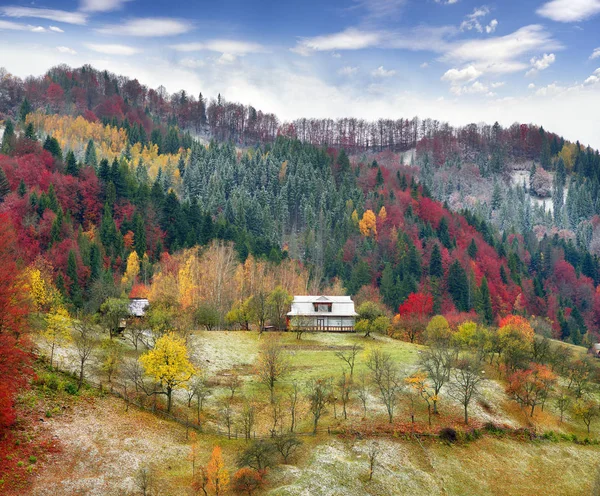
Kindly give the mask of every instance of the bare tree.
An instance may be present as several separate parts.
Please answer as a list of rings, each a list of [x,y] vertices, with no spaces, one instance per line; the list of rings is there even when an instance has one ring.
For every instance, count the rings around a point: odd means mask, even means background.
[[[313,416],[313,434],[316,434],[319,420],[324,412],[327,404],[331,389],[330,379],[313,379],[307,382],[307,399],[309,400],[310,410]]]
[[[297,381],[293,381],[291,389],[288,393],[290,415],[291,419],[290,430],[293,434],[296,424],[297,404],[300,390],[299,385]]]
[[[282,457],[284,463],[287,464],[290,457],[303,443],[299,439],[292,435],[285,435],[283,436],[278,436],[273,440],[273,444]]]
[[[274,398],[276,399],[271,404],[271,416],[272,420],[271,437],[275,437],[277,434],[277,430],[280,425],[282,426],[283,420],[283,414],[282,407],[281,403],[278,398]]]
[[[347,419],[347,406],[353,386],[352,382],[352,378],[344,372],[338,381],[337,384],[339,392],[339,396],[342,402],[343,412],[344,419]]]
[[[283,347],[276,341],[271,341],[263,347],[259,360],[258,373],[260,382],[267,386],[270,392],[270,398],[272,404],[274,401],[275,385],[288,373],[288,362]]]
[[[252,431],[254,428],[256,421],[256,415],[257,411],[256,406],[252,403],[246,402],[243,407],[241,414],[241,418],[240,423],[242,427],[246,441],[251,439]]]
[[[355,343],[350,350],[346,351],[337,351],[334,355],[343,361],[347,364],[349,368],[350,376],[352,379],[355,365],[355,360],[357,356],[361,351],[361,348]]]
[[[364,417],[366,418],[367,414],[367,403],[369,399],[370,395],[369,386],[366,374],[360,374],[359,380],[355,386],[356,394],[360,400],[362,404]]]
[[[235,372],[232,373],[225,378],[224,385],[229,390],[231,394],[229,399],[233,399],[236,391],[241,387],[243,383],[239,375]]]
[[[191,402],[195,396],[196,400],[196,406],[197,420],[198,424],[201,424],[201,415],[203,412],[204,402],[212,393],[205,375],[197,375],[192,378],[188,384],[188,407],[191,407]]]
[[[149,466],[146,465],[139,468],[135,475],[134,481],[136,486],[140,492],[142,496],[149,496],[152,494],[153,490],[152,490],[154,483],[153,469]]]
[[[219,411],[219,417],[224,424],[227,428],[228,438],[231,439],[231,430],[233,426],[234,422],[234,414],[233,409],[230,402],[228,399],[224,399],[221,404],[221,407]]]
[[[380,452],[379,446],[377,442],[372,442],[369,447],[367,453],[369,464],[369,476],[368,480],[371,481],[373,477],[375,468],[376,468],[377,462]]]
[[[427,350],[422,353],[420,360],[420,366],[427,375],[433,389],[433,393],[432,401],[434,414],[438,413],[437,405],[440,392],[443,386],[449,381],[451,366],[454,355],[454,351],[446,346],[437,344],[434,344]]]
[[[78,361],[78,366],[79,370],[78,375],[78,384],[77,391],[83,386],[85,367],[91,356],[97,344],[97,337],[96,330],[92,324],[85,320],[80,320],[74,326],[74,340],[75,350]]]
[[[147,329],[147,325],[144,325],[144,321],[135,319],[136,320],[126,327],[124,332],[124,336],[134,347],[136,351],[137,351],[140,344],[144,344],[144,336]]]
[[[468,425],[468,408],[471,401],[478,393],[481,382],[484,380],[481,370],[481,365],[475,360],[467,358],[459,359],[455,366],[454,380],[449,384],[449,393],[464,407],[464,423]]]
[[[389,422],[392,423],[398,396],[402,388],[402,383],[397,368],[392,359],[391,355],[378,349],[374,349],[370,354],[368,360],[367,365],[373,374],[373,380],[379,389],[382,400],[386,408],[388,414]]]

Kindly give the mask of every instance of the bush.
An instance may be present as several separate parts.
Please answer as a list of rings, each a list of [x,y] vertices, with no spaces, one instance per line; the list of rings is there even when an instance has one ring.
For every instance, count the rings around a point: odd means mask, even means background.
[[[480,430],[476,429],[472,429],[472,430],[466,432],[464,436],[465,441],[470,442],[475,441],[481,438],[482,434]]]
[[[64,389],[65,389],[66,392],[71,395],[75,395],[78,394],[77,386],[74,384],[69,382],[69,383],[66,384]]]
[[[554,431],[550,430],[543,433],[542,438],[549,441],[554,442],[560,442],[561,438]]]
[[[439,435],[440,439],[445,442],[449,444],[452,444],[457,442],[458,440],[458,436],[457,432],[454,428],[448,427],[447,427],[440,430]]]
[[[275,462],[276,447],[270,442],[261,440],[253,442],[246,450],[244,450],[238,458],[238,465],[242,468],[246,466],[258,471],[262,471],[273,466]]]
[[[51,373],[44,376],[43,381],[44,385],[49,389],[56,392],[60,389],[60,382],[57,376],[56,375]]]
[[[485,431],[489,433],[500,437],[504,435],[505,434],[505,430],[491,422],[487,422],[484,426]]]
[[[32,455],[29,458],[29,462],[32,463],[32,464],[37,462],[37,457]]]

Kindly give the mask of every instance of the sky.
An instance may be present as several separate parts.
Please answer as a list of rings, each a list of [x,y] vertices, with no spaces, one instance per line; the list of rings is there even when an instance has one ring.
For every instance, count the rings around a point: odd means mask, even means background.
[[[58,63],[79,66],[85,63],[131,77],[153,88],[163,85],[171,92],[182,89],[211,98],[220,94],[228,100],[241,102],[278,115],[283,120],[305,117],[411,118],[416,115],[462,125],[472,122],[500,123],[507,126],[515,122],[536,123],[567,138],[600,149],[600,0],[505,0],[493,2],[466,0],[305,0],[301,2],[262,0],[183,1],[179,0],[0,0],[0,65],[16,76],[39,75]]]

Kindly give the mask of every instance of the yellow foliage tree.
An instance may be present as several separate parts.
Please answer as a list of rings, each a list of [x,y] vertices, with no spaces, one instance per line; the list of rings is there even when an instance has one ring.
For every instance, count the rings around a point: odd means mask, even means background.
[[[129,286],[133,285],[140,271],[140,261],[136,251],[135,250],[130,253],[127,260],[126,270],[122,278],[122,284]]]
[[[377,236],[376,217],[372,210],[367,210],[363,215],[362,219],[359,223],[359,228],[362,235],[366,237]]]
[[[60,305],[61,299],[60,293],[53,283],[50,273],[35,266],[31,266],[26,269],[25,276],[31,297],[36,310],[40,312],[47,312]]]
[[[357,210],[356,212],[356,208],[352,213],[351,215],[351,219],[354,226],[358,226],[359,224],[359,220]]]
[[[159,393],[167,395],[167,411],[170,411],[172,402],[172,394],[173,390],[186,384],[191,378],[195,371],[194,366],[190,363],[186,346],[184,340],[178,337],[173,333],[168,333],[159,338],[155,343],[155,347],[142,355],[139,360],[144,369],[145,373],[151,377],[159,384],[162,389]]]
[[[387,217],[387,212],[385,208],[385,206],[382,206],[379,212],[378,217],[379,221],[382,223],[384,223],[386,221]]]
[[[59,346],[68,343],[71,339],[71,319],[67,310],[63,307],[59,306],[46,315],[46,326],[43,332],[43,337],[49,344],[51,348],[50,364],[51,368],[53,364],[53,358],[56,346]]]

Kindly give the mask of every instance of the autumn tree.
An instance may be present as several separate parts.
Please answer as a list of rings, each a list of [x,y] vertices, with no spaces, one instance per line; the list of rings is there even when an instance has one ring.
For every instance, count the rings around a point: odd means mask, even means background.
[[[282,346],[279,342],[272,340],[262,347],[259,359],[257,372],[259,381],[269,389],[271,404],[274,400],[275,386],[287,373],[289,369],[288,364],[287,357]]]
[[[574,404],[573,409],[574,413],[583,421],[586,426],[588,435],[590,434],[590,428],[592,421],[600,416],[600,406],[596,400],[590,397],[591,398],[581,398]]]
[[[275,326],[276,329],[280,330],[285,328],[286,319],[286,315],[289,310],[293,297],[281,286],[277,286],[269,295],[266,301],[267,307],[267,311],[271,324]]]
[[[109,332],[109,336],[111,339],[117,335],[121,327],[121,323],[129,314],[129,301],[123,298],[108,298],[100,307],[100,316],[103,327]]]
[[[226,493],[229,487],[230,478],[229,477],[229,473],[225,466],[222,456],[222,449],[218,446],[214,447],[211,457],[207,466],[207,474],[208,482],[207,487],[214,492],[215,496],[220,496]]]
[[[432,411],[431,408],[434,400],[437,402],[437,397],[432,386],[428,383],[428,379],[426,374],[422,372],[416,372],[405,379],[405,382],[412,391],[418,396],[424,400],[427,405],[428,413],[428,422],[431,427],[431,415]]]
[[[385,333],[390,325],[390,322],[384,311],[379,304],[371,301],[367,301],[358,306],[358,320],[355,325],[355,330],[358,332],[364,333],[365,337],[369,337],[372,331],[373,332]]]
[[[276,450],[271,441],[263,440],[259,440],[257,441],[253,441],[239,456],[237,462],[239,467],[247,466],[260,472],[264,471],[275,464],[275,458]]]
[[[258,471],[248,467],[243,467],[236,472],[233,476],[232,483],[232,487],[236,492],[248,494],[248,496],[252,496],[254,492],[260,490],[264,484],[263,475]]]
[[[546,366],[534,363],[529,369],[516,371],[508,377],[508,385],[506,389],[507,394],[518,402],[521,406],[530,408],[530,417],[533,417],[534,411],[536,406],[546,401],[557,379],[556,375],[549,370]]]
[[[359,227],[361,234],[365,237],[377,237],[377,218],[372,210],[366,210],[362,218],[359,223]]]
[[[432,346],[427,350],[423,351],[420,357],[419,363],[422,370],[426,373],[427,377],[431,383],[433,391],[432,400],[434,414],[438,414],[438,404],[440,392],[442,388],[450,379],[451,366],[454,354],[450,348],[442,345],[437,344]]]
[[[71,332],[72,322],[68,312],[65,308],[61,306],[48,313],[45,318],[45,328],[43,332],[43,336],[50,346],[50,367],[53,367],[53,359],[55,350],[57,346],[61,346],[71,341]]]
[[[187,384],[194,374],[194,366],[189,362],[187,349],[183,340],[172,333],[168,333],[161,337],[157,340],[153,349],[148,351],[141,356],[139,360],[144,369],[146,374],[151,377],[162,389],[158,392],[153,394],[164,394],[167,398],[167,411],[171,411],[172,398],[172,394],[174,390]]]

